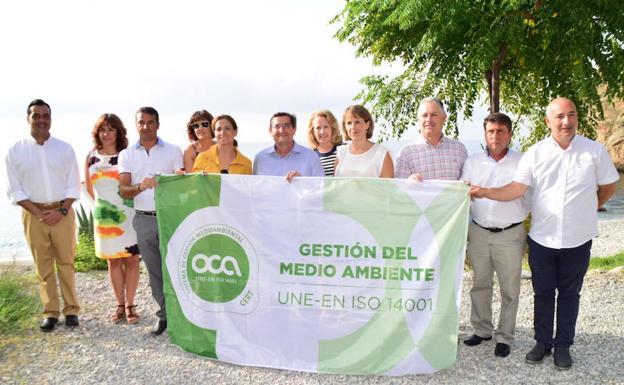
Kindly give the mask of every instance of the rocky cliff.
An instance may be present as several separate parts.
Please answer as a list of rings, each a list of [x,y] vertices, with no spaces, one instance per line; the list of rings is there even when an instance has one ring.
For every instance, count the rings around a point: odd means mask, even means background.
[[[599,124],[597,131],[597,140],[606,146],[615,164],[619,171],[624,172],[624,101],[618,100],[613,103],[608,103],[603,98],[604,118]]]

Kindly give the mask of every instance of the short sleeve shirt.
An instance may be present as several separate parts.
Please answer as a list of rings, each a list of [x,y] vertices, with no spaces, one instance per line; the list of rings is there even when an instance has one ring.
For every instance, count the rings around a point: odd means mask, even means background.
[[[529,187],[532,191],[531,206],[532,222],[529,234],[534,241],[546,247],[559,249],[576,247],[581,245],[598,235],[597,216],[597,186],[614,183],[620,178],[605,147],[601,144],[577,134],[566,149],[562,149],[552,137],[548,137],[529,148],[520,161],[514,180]]]
[[[176,146],[163,141],[159,138],[156,145],[151,148],[149,152],[138,142],[120,152],[118,160],[118,167],[119,173],[130,173],[132,184],[140,183],[145,177],[153,177],[159,174],[171,174],[183,167],[182,153],[180,149]],[[139,193],[134,199],[134,207],[136,210],[149,211],[155,211],[154,189],[148,189]]]
[[[464,162],[467,158],[467,151],[465,147],[461,142],[442,136],[440,142],[435,146],[429,143],[420,135],[415,142],[404,147],[399,152],[396,163],[395,176],[398,178],[406,178],[413,174],[418,173],[423,175],[424,179],[459,180],[461,173]]]
[[[461,180],[466,181],[473,185],[494,188],[503,186],[512,182],[522,155],[513,149],[509,149],[506,155],[498,161],[494,160],[486,151],[471,155],[465,162],[462,173]],[[503,202],[487,199],[476,199],[471,202],[471,215],[473,220],[483,227],[505,228],[512,224],[524,221],[528,214],[528,203],[524,196],[507,202]]]

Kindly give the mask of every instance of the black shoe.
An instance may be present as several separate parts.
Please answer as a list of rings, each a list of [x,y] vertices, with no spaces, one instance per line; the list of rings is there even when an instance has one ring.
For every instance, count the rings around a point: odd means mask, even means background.
[[[510,345],[503,343],[497,343],[494,352],[495,356],[500,357],[507,357],[510,353]]]
[[[560,347],[556,347],[554,351],[554,363],[557,369],[563,370],[567,370],[571,368],[572,364],[572,359],[568,348]]]
[[[75,327],[79,326],[79,320],[77,315],[69,315],[65,316],[65,326],[68,327]]]
[[[159,320],[155,328],[151,332],[152,335],[157,336],[162,334],[167,328],[167,321],[165,320]]]
[[[53,317],[48,317],[43,320],[40,325],[40,330],[44,332],[51,332],[54,328],[58,321],[58,319]]]
[[[527,353],[526,358],[526,362],[533,364],[541,363],[544,357],[551,355],[551,348],[539,342],[537,342],[535,346]]]
[[[481,337],[475,334],[474,334],[469,337],[463,340],[464,345],[473,346],[479,345],[479,344],[484,341],[488,341],[492,339],[492,337]]]

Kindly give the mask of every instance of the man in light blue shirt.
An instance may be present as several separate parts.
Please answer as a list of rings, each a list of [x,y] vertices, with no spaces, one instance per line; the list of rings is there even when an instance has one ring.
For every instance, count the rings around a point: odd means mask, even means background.
[[[274,140],[275,145],[263,150],[256,155],[253,165],[253,175],[286,176],[289,181],[295,176],[324,176],[323,168],[317,154],[312,150],[297,144],[294,140],[294,135],[296,131],[296,117],[292,114],[284,112],[278,112],[271,117],[269,131]]]

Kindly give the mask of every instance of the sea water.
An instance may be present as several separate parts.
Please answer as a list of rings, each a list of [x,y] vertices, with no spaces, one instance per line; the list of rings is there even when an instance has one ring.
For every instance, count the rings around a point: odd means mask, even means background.
[[[21,219],[21,207],[12,205],[6,196],[6,185],[7,187],[6,175],[2,172],[2,180],[0,180],[0,191],[4,194],[0,199],[0,263],[15,260],[29,260],[32,258],[25,241]],[[620,179],[618,183],[616,193],[605,206],[607,211],[598,213],[599,220],[617,220],[624,219],[624,174],[620,174]],[[240,143],[240,151],[252,160],[256,153],[270,144],[268,143]],[[384,144],[395,157],[399,149],[406,144],[405,141],[389,141]],[[481,150],[481,146],[480,141],[476,140],[471,141],[464,141],[469,153],[474,153]],[[88,208],[90,204],[84,195],[80,201],[74,204],[74,209],[81,203]]]

